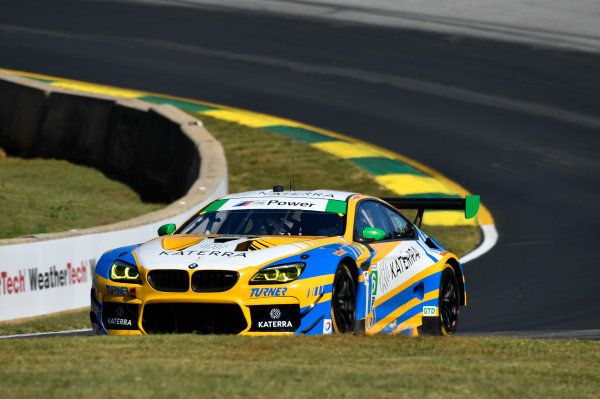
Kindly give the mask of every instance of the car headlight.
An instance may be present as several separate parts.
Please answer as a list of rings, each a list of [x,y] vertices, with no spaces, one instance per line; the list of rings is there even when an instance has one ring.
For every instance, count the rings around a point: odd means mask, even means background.
[[[250,280],[249,284],[279,284],[288,283],[297,279],[302,273],[305,267],[304,263],[299,262],[297,263],[293,263],[268,267],[257,272]]]
[[[137,284],[141,284],[141,279],[138,271],[136,267],[117,261],[115,261],[111,267],[110,272],[110,278],[112,281],[119,282]]]

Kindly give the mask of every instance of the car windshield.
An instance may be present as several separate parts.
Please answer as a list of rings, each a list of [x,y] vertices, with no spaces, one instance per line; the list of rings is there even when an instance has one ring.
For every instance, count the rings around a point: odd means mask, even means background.
[[[250,209],[246,210],[232,210],[208,212],[198,214],[183,225],[175,234],[208,234],[231,235],[247,235],[251,236],[262,235],[288,235],[311,236],[334,236],[343,235],[345,224],[345,215],[337,213],[287,209],[281,210]]]

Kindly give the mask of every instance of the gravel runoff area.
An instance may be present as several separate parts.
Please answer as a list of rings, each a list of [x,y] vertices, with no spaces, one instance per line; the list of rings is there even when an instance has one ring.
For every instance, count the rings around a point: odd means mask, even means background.
[[[343,22],[350,22],[392,27],[416,29],[510,41],[600,53],[600,0],[454,0],[450,1],[428,0],[371,0],[367,2],[363,0],[112,0],[119,1],[158,4],[165,3],[191,7],[228,8],[277,13]]]

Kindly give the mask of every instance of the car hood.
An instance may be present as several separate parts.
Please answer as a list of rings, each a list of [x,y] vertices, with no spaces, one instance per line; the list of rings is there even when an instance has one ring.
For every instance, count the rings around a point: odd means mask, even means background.
[[[135,251],[139,265],[147,269],[186,269],[192,264],[196,264],[198,269],[225,270],[237,270],[251,266],[259,267],[281,258],[295,255],[310,249],[343,241],[343,237],[319,237],[281,236],[247,237],[188,235],[163,236],[141,245]]]

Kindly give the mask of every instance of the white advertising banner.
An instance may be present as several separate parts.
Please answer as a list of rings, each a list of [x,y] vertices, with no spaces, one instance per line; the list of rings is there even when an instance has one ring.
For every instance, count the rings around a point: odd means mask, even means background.
[[[96,234],[91,234],[59,239],[12,245],[0,246],[0,321],[30,317],[85,307],[90,304],[90,292],[93,273],[97,261],[102,254],[108,250],[124,246],[142,243],[156,237],[158,227],[166,223],[175,223],[179,225],[194,213],[213,199],[225,194],[227,183],[221,184],[211,197],[189,210],[175,217],[133,228]]]

